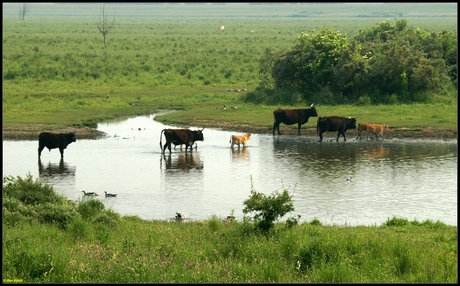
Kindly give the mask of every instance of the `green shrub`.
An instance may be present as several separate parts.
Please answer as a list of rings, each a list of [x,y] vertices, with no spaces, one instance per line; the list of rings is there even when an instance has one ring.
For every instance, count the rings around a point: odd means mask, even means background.
[[[103,209],[104,211],[104,204],[98,200],[94,199],[89,199],[89,200],[82,202],[78,205],[77,210],[81,215],[84,219],[87,219],[95,217],[99,214],[100,214]]]
[[[274,222],[288,213],[294,210],[293,204],[292,197],[286,189],[280,193],[276,191],[271,194],[273,195],[267,196],[263,193],[259,193],[254,190],[252,185],[251,190],[251,196],[246,200],[242,203],[246,206],[243,210],[244,214],[250,213],[254,213],[253,220],[259,229],[260,230],[265,233],[269,231],[274,225]]]

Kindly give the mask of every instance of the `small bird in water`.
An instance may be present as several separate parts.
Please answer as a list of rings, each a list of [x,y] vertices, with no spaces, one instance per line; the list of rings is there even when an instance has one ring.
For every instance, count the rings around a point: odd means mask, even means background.
[[[97,196],[99,195],[94,192],[85,192],[83,189],[82,191],[84,194],[84,196]]]
[[[181,220],[185,219],[185,216],[180,213],[181,212],[176,212],[175,220],[176,219],[177,220]]]
[[[116,194],[108,193],[105,191],[104,190],[105,196],[106,197],[115,197],[118,195]]]
[[[347,177],[346,181],[351,181],[352,179],[352,177]]]

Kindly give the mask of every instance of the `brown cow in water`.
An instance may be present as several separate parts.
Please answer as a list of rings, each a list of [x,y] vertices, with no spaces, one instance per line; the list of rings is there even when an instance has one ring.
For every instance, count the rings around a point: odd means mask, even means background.
[[[73,142],[76,142],[75,132],[58,134],[55,134],[47,132],[43,132],[39,134],[39,140],[38,157],[40,158],[42,150],[46,147],[50,150],[58,147],[61,155],[61,159],[63,159],[64,154],[64,150],[67,146]]]
[[[372,133],[376,136],[376,140],[378,140],[379,137],[381,137],[383,141],[383,131],[389,128],[389,126],[385,125],[370,123],[360,123],[358,126],[358,136],[355,138],[358,139],[358,137],[361,141],[361,133],[364,131],[368,132],[367,133],[367,138],[365,139],[369,139],[369,134]]]
[[[339,137],[341,134],[346,142],[345,133],[348,129],[356,129],[356,118],[349,118],[338,116],[330,116],[328,117],[319,117],[317,123],[317,131],[319,134],[320,139],[319,142],[322,142],[323,138],[323,133],[327,131],[332,132],[338,131],[338,133],[336,141],[338,142]]]
[[[239,135],[231,135],[230,138],[229,143],[231,143],[231,147],[232,149],[234,145],[238,145],[238,148],[240,148],[240,144],[242,144],[243,148],[248,146],[247,145],[251,135],[250,133],[245,133],[247,134]]]
[[[204,128],[202,129],[193,131],[189,129],[163,129],[160,133],[160,148],[162,149],[162,153],[164,153],[167,147],[171,154],[171,144],[177,145],[186,144],[185,153],[189,147],[192,152],[192,147],[195,141],[204,141],[203,133],[202,132]],[[166,143],[162,146],[162,138],[163,132],[166,139]]]
[[[273,136],[276,128],[279,134],[281,134],[279,130],[279,126],[282,122],[287,125],[291,125],[297,123],[298,125],[298,135],[300,135],[300,131],[301,125],[308,122],[309,117],[317,117],[318,115],[315,108],[314,104],[312,104],[310,109],[278,109],[273,111],[274,117]]]

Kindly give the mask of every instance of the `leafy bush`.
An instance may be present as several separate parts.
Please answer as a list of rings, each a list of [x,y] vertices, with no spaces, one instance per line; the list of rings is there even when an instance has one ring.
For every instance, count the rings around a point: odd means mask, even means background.
[[[96,216],[101,213],[102,210],[104,210],[104,206],[103,203],[98,200],[92,199],[89,200],[84,202],[82,202],[78,205],[77,210],[82,216],[84,219],[88,219]]]
[[[242,203],[246,206],[243,210],[243,214],[251,213],[255,213],[252,219],[255,223],[258,228],[263,232],[267,232],[274,226],[274,222],[288,213],[294,210],[292,197],[286,189],[280,193],[276,191],[269,196],[264,195],[266,194],[256,192],[252,186],[251,191],[251,196],[246,200]]]
[[[3,178],[3,222],[8,225],[14,225],[22,221],[28,221],[30,222],[37,221],[42,223],[57,224],[60,228],[65,229],[69,222],[79,216],[75,210],[75,205],[62,196],[56,194],[52,186],[41,183],[38,178],[34,180],[29,173],[25,178],[9,176]]]

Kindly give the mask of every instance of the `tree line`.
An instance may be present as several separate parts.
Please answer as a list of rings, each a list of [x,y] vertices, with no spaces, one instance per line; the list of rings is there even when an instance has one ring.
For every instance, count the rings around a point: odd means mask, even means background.
[[[365,104],[387,104],[421,102],[429,102],[430,97],[445,95],[457,90],[457,34],[447,31],[431,32],[408,26],[406,20],[402,19],[393,23],[388,20],[376,24],[375,26],[363,29],[353,39],[332,29],[324,28],[318,31],[312,30],[310,34],[302,33],[297,37],[297,44],[289,50],[277,51],[267,48],[260,60],[260,83],[254,92],[248,94],[245,101],[272,104],[295,104],[301,101],[329,104],[344,104],[348,103]]]

